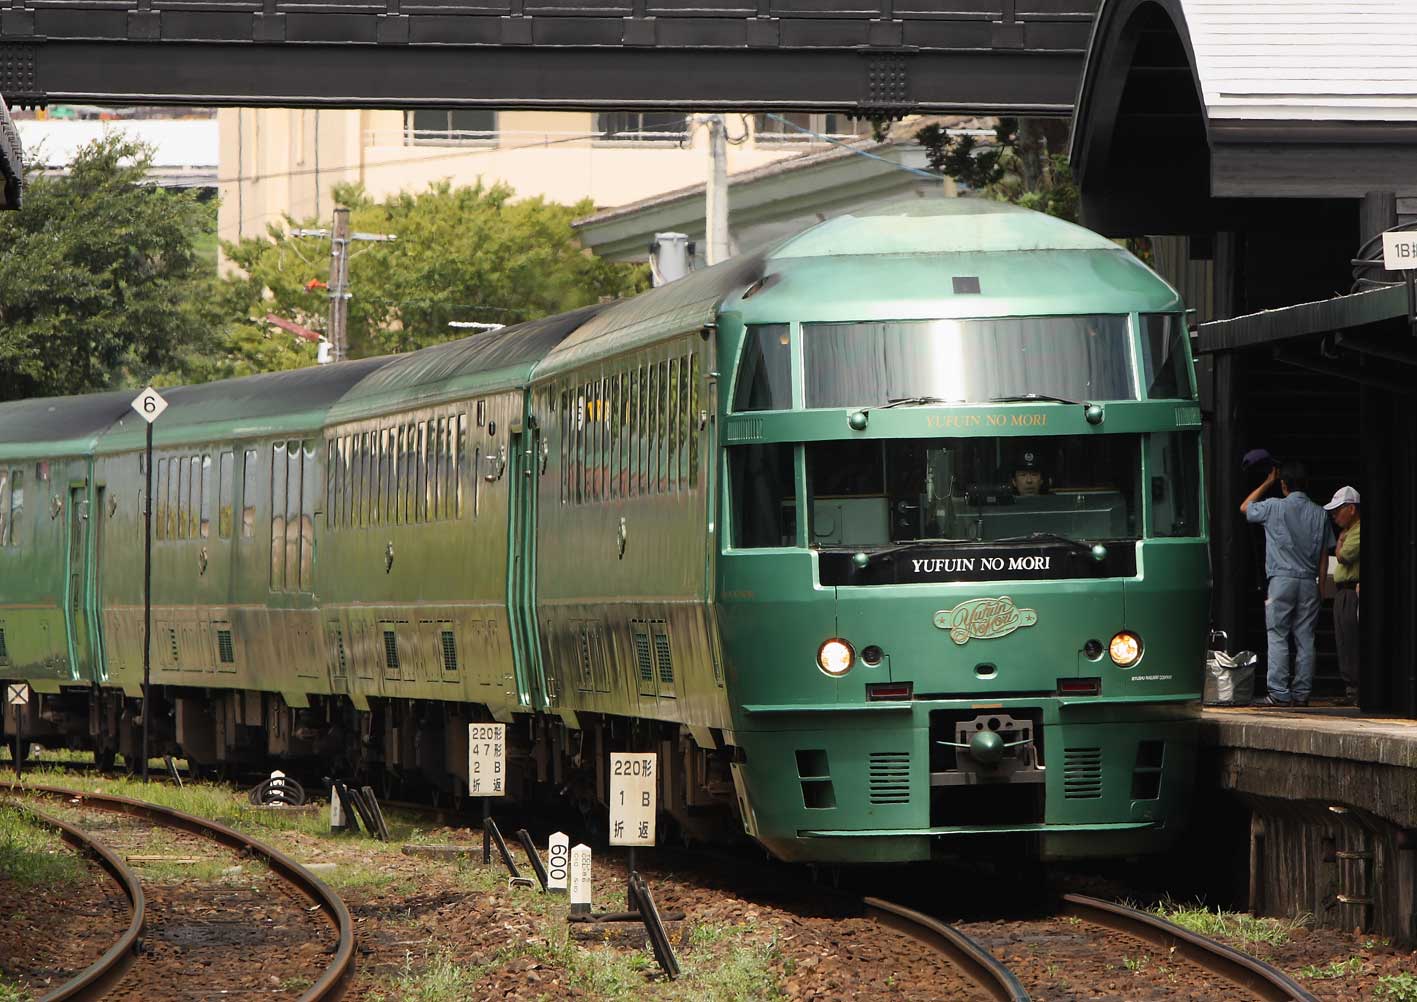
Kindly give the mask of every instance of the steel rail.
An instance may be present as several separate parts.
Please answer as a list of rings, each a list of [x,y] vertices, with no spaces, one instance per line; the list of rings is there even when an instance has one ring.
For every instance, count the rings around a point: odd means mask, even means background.
[[[1064,894],[1062,912],[1088,922],[1140,939],[1164,950],[1173,951],[1205,969],[1253,992],[1265,1002],[1317,1002],[1316,997],[1283,972],[1267,963],[1224,944],[1158,917],[1126,906],[1079,894]]]
[[[985,948],[964,933],[930,916],[874,897],[865,897],[864,901],[869,916],[882,924],[905,934],[947,957],[952,964],[998,1002],[1029,1002],[1030,997],[1017,977]]]
[[[10,800],[11,806],[23,811],[42,824],[58,831],[63,839],[81,853],[93,857],[118,885],[129,901],[131,916],[129,924],[118,938],[98,959],[68,980],[39,997],[39,1002],[87,1002],[101,998],[127,971],[141,950],[146,918],[146,901],[140,879],[114,851],[82,829],[68,822],[40,811],[27,804]]]
[[[222,824],[174,809],[125,797],[35,784],[12,785],[10,791],[78,802],[90,807],[140,818],[162,826],[192,833],[263,860],[269,868],[319,908],[336,929],[338,939],[333,958],[315,982],[299,996],[298,1002],[331,1002],[342,997],[354,972],[354,944],[353,921],[347,906],[334,892],[309,870],[274,847]]]

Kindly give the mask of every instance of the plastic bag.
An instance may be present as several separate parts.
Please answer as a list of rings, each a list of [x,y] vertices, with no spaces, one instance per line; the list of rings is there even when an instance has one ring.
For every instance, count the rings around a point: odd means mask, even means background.
[[[1232,655],[1220,650],[1211,650],[1207,657],[1203,694],[1203,704],[1210,706],[1243,706],[1251,703],[1254,692],[1254,673],[1258,658],[1254,652],[1244,651]]]

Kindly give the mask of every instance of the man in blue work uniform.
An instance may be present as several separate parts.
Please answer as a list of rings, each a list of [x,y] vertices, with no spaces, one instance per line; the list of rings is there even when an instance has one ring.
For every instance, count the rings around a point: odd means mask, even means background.
[[[1314,628],[1321,602],[1317,582],[1321,555],[1335,544],[1333,530],[1326,512],[1305,494],[1307,473],[1302,463],[1290,460],[1271,472],[1264,482],[1249,494],[1239,507],[1249,522],[1264,524],[1266,539],[1265,565],[1268,587],[1265,605],[1268,642],[1267,694],[1257,705],[1276,706],[1307,705],[1311,693],[1314,664]],[[1292,631],[1296,650],[1292,686],[1289,679],[1289,635]],[[1278,478],[1283,497],[1259,500]]]

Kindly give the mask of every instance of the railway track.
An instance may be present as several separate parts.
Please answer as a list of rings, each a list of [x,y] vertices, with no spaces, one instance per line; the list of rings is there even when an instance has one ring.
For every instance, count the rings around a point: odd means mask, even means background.
[[[355,967],[353,922],[345,903],[307,869],[269,845],[226,826],[176,810],[124,797],[38,785],[9,787],[24,807],[61,831],[65,839],[93,853],[122,886],[133,907],[133,919],[123,936],[94,964],[43,997],[45,1001],[132,998],[151,1002],[254,993],[314,1002],[341,998]],[[135,858],[150,864],[174,859],[179,863],[212,864],[219,853],[214,844],[232,853],[232,865],[222,872],[238,874],[238,879],[201,883],[194,880],[141,884],[129,865]],[[34,810],[33,799],[63,802],[65,809],[82,815],[78,824]],[[263,863],[266,871],[247,882],[241,864],[249,858]],[[274,957],[261,957],[262,949],[285,962],[284,978],[274,971]],[[167,855],[151,853],[154,846],[170,849]],[[185,855],[170,856],[173,846]]]
[[[1170,998],[1183,989],[1194,993],[1186,997],[1232,1000],[1250,997],[1265,1002],[1316,1002],[1316,998],[1281,970],[1229,946],[1133,908],[1081,895],[1065,894],[1060,915],[1014,926],[1037,926],[1009,944],[1028,956],[1028,971],[1022,963],[1011,966],[996,955],[998,935],[989,931],[986,923],[969,923],[968,931],[912,909],[875,898],[864,899],[868,915],[943,954],[966,977],[993,1002],[1038,1002],[1080,998],[1104,998],[1092,986],[1073,994],[1068,981],[1070,974],[1065,953],[1056,964],[1046,958],[1047,949],[1066,939],[1075,939],[1074,960],[1082,949],[1101,955],[1118,950],[1116,941],[1100,948],[1080,926],[1106,930],[1149,945],[1169,958],[1178,956],[1215,979],[1198,984],[1172,970],[1157,994],[1143,994],[1147,989],[1130,985],[1120,990],[1117,999]],[[1032,956],[1039,944],[1046,944],[1043,957]],[[1049,980],[1037,977],[1038,968],[1049,972]]]

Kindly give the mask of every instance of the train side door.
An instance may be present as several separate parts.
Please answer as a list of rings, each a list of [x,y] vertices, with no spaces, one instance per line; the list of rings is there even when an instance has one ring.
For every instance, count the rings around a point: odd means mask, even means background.
[[[545,710],[550,704],[540,646],[535,605],[536,531],[539,458],[541,447],[541,431],[530,417],[524,417],[514,422],[510,430],[509,550],[507,602],[520,703]]]
[[[69,642],[69,658],[72,678],[80,678],[91,663],[89,642],[90,636],[88,590],[88,531],[89,507],[87,483],[71,483],[68,489],[67,505],[68,523],[65,619]]]

